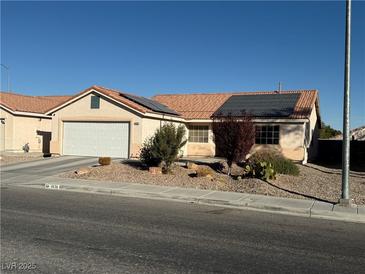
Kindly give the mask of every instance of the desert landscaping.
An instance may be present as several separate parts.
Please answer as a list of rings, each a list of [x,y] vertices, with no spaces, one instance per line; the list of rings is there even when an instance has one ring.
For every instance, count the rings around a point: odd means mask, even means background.
[[[276,180],[270,180],[266,181],[255,178],[243,178],[235,176],[235,179],[230,177],[225,174],[225,170],[217,171],[205,165],[175,164],[170,174],[153,174],[147,169],[137,160],[134,161],[129,160],[125,161],[114,161],[110,165],[89,167],[82,168],[78,170],[61,174],[62,177],[93,180],[147,184],[217,190],[266,195],[272,196],[302,199],[312,199],[321,200],[333,203],[337,202],[341,192],[341,169],[326,168],[318,165],[311,164],[303,165],[297,164],[300,172],[299,176],[278,174]],[[351,194],[356,204],[365,204],[365,172],[351,172],[350,178]],[[241,170],[236,166],[233,170],[233,175],[238,174]]]

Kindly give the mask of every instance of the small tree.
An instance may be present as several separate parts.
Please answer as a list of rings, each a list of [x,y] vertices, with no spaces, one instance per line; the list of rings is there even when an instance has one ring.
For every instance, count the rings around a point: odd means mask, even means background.
[[[335,137],[341,134],[341,131],[337,130],[333,128],[329,125],[326,125],[326,124],[322,122],[321,124],[321,128],[319,132],[320,132],[320,138],[323,139],[328,139],[334,137]]]
[[[140,158],[142,162],[148,165],[158,165],[162,164],[165,172],[170,172],[171,166],[178,156],[180,149],[186,144],[186,140],[183,140],[186,132],[184,126],[180,124],[177,128],[171,123],[167,123],[155,132],[154,136],[145,142],[141,150]]]
[[[249,152],[254,143],[255,133],[254,126],[251,117],[243,113],[241,116],[233,116],[230,114],[226,115],[218,114],[213,117],[213,132],[214,134],[216,147],[219,148],[221,155],[227,160],[228,168],[228,175],[231,176],[231,168],[233,162],[239,162],[245,159],[246,156]]]

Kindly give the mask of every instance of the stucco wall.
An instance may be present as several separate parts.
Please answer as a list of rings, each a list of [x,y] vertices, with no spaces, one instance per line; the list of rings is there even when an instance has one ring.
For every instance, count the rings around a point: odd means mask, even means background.
[[[43,139],[42,132],[51,132],[51,119],[43,118],[14,115],[5,110],[0,109],[0,117],[5,119],[5,151],[10,151],[21,152],[23,146],[29,142],[30,152],[42,152],[43,146]]]
[[[306,135],[305,142],[308,155],[308,160],[315,160],[318,155],[319,146],[318,148],[319,129],[319,121],[317,115],[316,109],[314,108],[313,107],[310,117],[309,121],[306,125]]]
[[[254,145],[250,153],[251,154],[259,150],[266,149],[279,151],[286,157],[293,160],[298,161],[302,161],[305,157],[304,138],[304,134],[305,128],[304,123],[280,123],[280,136],[279,145]],[[188,142],[187,147],[187,156],[204,156],[211,157],[215,156],[215,152],[214,135],[212,131],[212,123],[190,123],[188,124],[201,125],[209,125],[209,136],[208,143],[196,143]],[[269,122],[264,124],[270,124]]]
[[[89,94],[76,101],[58,110],[52,114],[52,131],[51,152],[62,154],[63,134],[63,121],[125,121],[130,122],[130,155],[137,154],[140,146],[142,133],[142,118],[138,113],[126,107],[120,106],[106,98],[102,97],[100,99],[100,109],[91,109],[90,104],[92,94]]]
[[[0,109],[0,118],[3,119],[4,119],[3,131],[2,136],[4,139],[5,140],[0,140],[2,143],[1,147],[4,148],[5,151],[9,150],[13,150],[13,115],[7,111],[1,108]]]
[[[208,143],[204,143],[190,142],[187,143],[187,150],[186,155],[189,156],[202,156],[211,157],[215,156],[215,150],[214,135],[212,129],[212,123],[190,123],[186,126],[193,125],[198,125],[209,126],[208,133]]]
[[[279,145],[267,145],[255,144],[252,149],[250,155],[257,151],[262,150],[270,150],[277,151],[283,154],[287,158],[296,161],[303,161],[305,158],[304,137],[305,137],[305,123],[292,123],[276,123],[271,125],[280,125],[279,141]],[[272,124],[268,123],[264,123],[267,124]]]
[[[185,124],[177,122],[170,121],[168,118],[164,118],[167,120],[155,119],[147,118],[143,118],[142,121],[142,135],[141,140],[142,138],[142,144],[141,142],[142,145],[144,141],[153,136],[153,135],[156,131],[158,129],[163,125],[166,123],[171,123],[175,125],[175,127],[179,127],[177,126],[182,125],[184,126],[186,131],[186,135],[185,137],[187,140],[187,135],[188,131],[185,125]],[[181,150],[182,155],[186,156],[187,154],[187,145],[185,145]]]

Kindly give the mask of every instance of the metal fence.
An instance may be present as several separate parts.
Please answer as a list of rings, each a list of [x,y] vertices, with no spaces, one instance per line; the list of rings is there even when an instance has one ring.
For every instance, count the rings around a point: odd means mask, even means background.
[[[342,159],[342,140],[338,140],[318,139],[318,149],[317,160],[322,162],[335,163],[340,163]],[[365,163],[365,141],[352,140],[350,143],[350,157],[351,163]]]

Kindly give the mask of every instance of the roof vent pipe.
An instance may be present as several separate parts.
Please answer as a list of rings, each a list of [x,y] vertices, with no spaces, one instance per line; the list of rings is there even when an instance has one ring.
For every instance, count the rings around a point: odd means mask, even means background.
[[[280,93],[282,90],[282,84],[280,81],[278,84],[278,88],[277,93]]]

